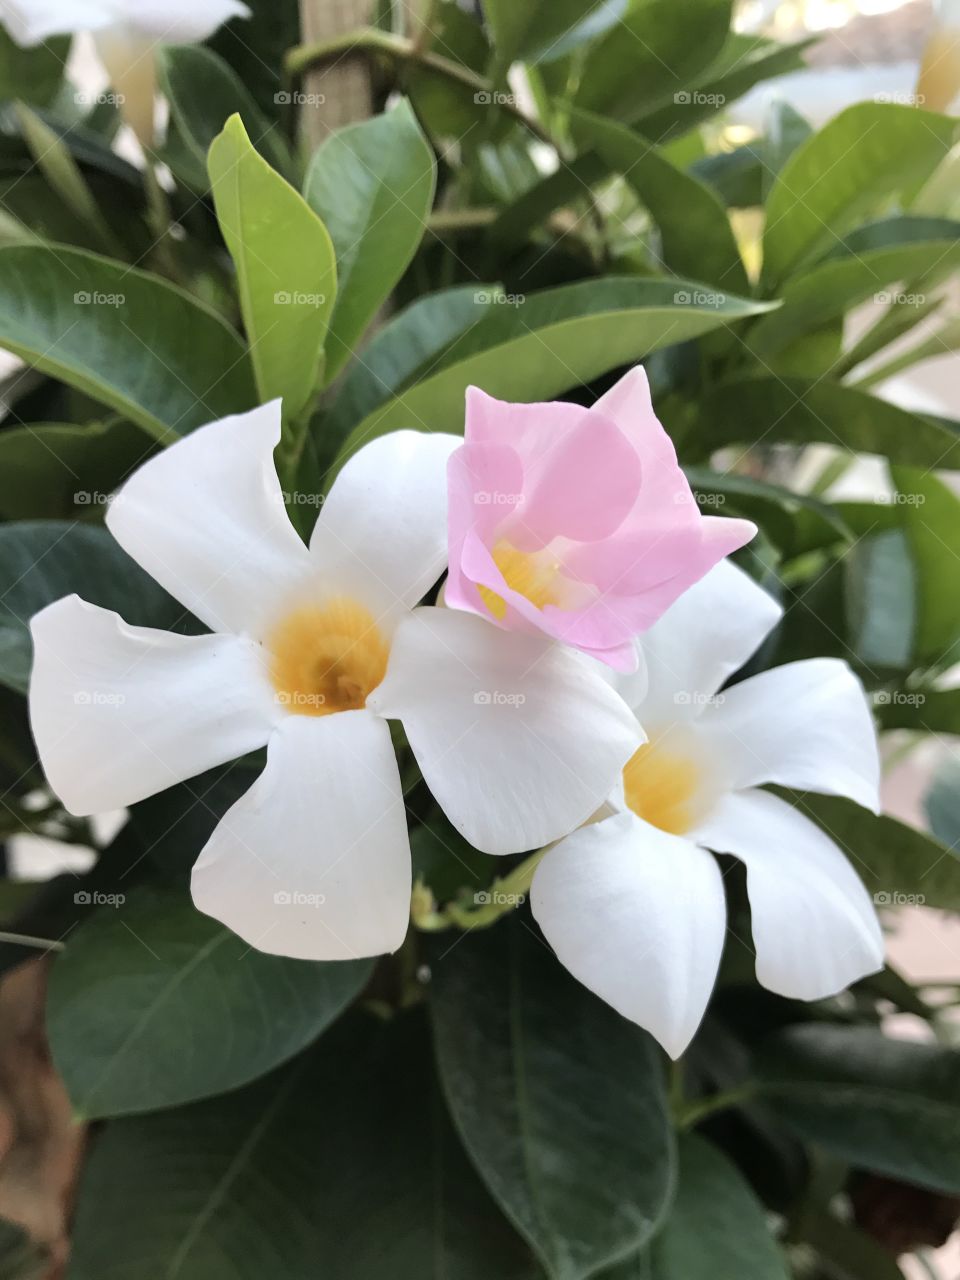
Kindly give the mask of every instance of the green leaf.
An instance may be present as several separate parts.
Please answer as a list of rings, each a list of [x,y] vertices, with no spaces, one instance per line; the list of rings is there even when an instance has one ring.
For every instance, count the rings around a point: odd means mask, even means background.
[[[464,393],[471,383],[500,398],[517,401],[546,400],[620,366],[630,364],[664,346],[697,336],[763,309],[764,304],[717,292],[685,280],[612,277],[603,280],[587,281],[532,295],[491,295],[488,314],[448,348],[432,374],[365,418],[349,437],[345,450],[351,452],[373,437],[402,426],[449,431],[462,430]]]
[[[500,294],[499,285],[458,286],[424,296],[393,317],[378,331],[364,351],[362,360],[355,361],[344,375],[337,397],[332,406],[321,418],[315,434],[318,444],[326,455],[331,444],[340,444],[349,430],[387,400],[428,372],[441,354],[464,333],[479,321],[491,304],[488,300]]]
[[[236,268],[240,299],[259,398],[264,403],[283,396],[285,417],[294,419],[306,406],[319,382],[323,349],[337,290],[337,276],[333,246],[325,226],[298,192],[285,181],[252,146],[240,117],[234,114],[209,149],[208,165],[218,221]]]
[[[931,836],[885,815],[877,816],[842,798],[808,794],[795,798],[801,811],[818,823],[847,856],[879,907],[889,907],[916,903],[951,911],[960,910],[960,853],[945,846]]]
[[[916,572],[917,607],[914,649],[916,659],[921,662],[948,665],[957,659],[954,650],[960,635],[960,501],[946,484],[928,471],[895,466],[891,472],[897,490],[898,508]]]
[[[892,693],[886,692],[878,695],[877,714],[884,729],[922,730],[927,732],[960,735],[960,688],[943,690],[911,690]]]
[[[846,627],[853,652],[871,669],[907,669],[912,665],[916,612],[916,576],[904,536],[898,528],[860,539],[852,546],[843,561],[846,591],[845,600]]]
[[[515,60],[548,61],[563,56],[585,40],[595,37],[619,22],[628,6],[626,0],[542,0],[527,0],[522,5],[510,0],[485,0],[484,14],[494,36],[497,68],[503,73]]]
[[[105,220],[79,166],[61,139],[37,114],[22,104],[17,104],[17,116],[22,134],[40,171],[44,174],[54,195],[65,204],[90,231],[98,243],[98,247],[112,253],[118,252],[118,244],[112,230]]]
[[[201,168],[205,168],[210,147],[231,116],[239,115],[255,148],[271,166],[285,176],[294,177],[296,167],[279,125],[261,112],[234,70],[211,50],[199,45],[162,46],[157,52],[161,80],[179,136]]]
[[[718,1149],[698,1136],[687,1134],[679,1141],[679,1177],[676,1200],[664,1225],[651,1246],[651,1280],[716,1280],[720,1277],[742,1280],[787,1280],[786,1263],[768,1228],[763,1207],[736,1167]]]
[[[810,378],[760,376],[732,379],[713,388],[709,399],[699,407],[699,424],[694,436],[696,457],[703,457],[720,447],[732,444],[825,443],[859,452],[881,454],[904,465],[960,469],[960,446],[957,429],[938,420],[909,412],[852,387]]]
[[[789,278],[779,295],[784,305],[777,311],[761,318],[749,331],[745,340],[751,351],[764,362],[799,337],[819,329],[829,319],[839,317],[854,306],[871,298],[880,303],[891,302],[896,294],[885,287],[926,272],[932,265],[946,274],[960,262],[960,224],[941,219],[904,216],[887,219],[868,228],[872,235],[852,234],[831,254],[809,269]]]
[[[941,762],[936,771],[932,785],[924,798],[924,807],[930,827],[936,837],[948,846],[954,856],[960,845],[960,766],[955,759],[948,757]],[[951,732],[960,732],[955,724]]]
[[[126,555],[104,528],[57,521],[39,521],[0,525],[0,682],[21,693],[28,688],[32,649],[28,626],[31,616],[56,599],[74,592],[90,602],[118,612],[130,623],[166,629],[182,629],[190,616]]]
[[[251,948],[227,928],[197,910],[185,890],[140,887],[119,904],[100,906],[69,936],[66,948],[52,967],[47,1008],[47,1027],[54,1060],[77,1113],[88,1120],[167,1108],[228,1091],[266,1074],[317,1038],[366,985],[374,963],[368,960],[320,964],[265,954]]]
[[[805,118],[801,115],[785,99],[775,99],[769,107],[763,135],[763,196],[764,202],[777,175],[800,145],[812,135],[812,128]]]
[[[623,126],[586,113],[577,113],[574,117],[577,129],[597,150],[606,164],[623,174],[658,226],[661,238],[661,256],[665,265],[676,274],[701,279],[720,288],[748,294],[750,286],[725,208],[709,188],[671,163],[659,148]]]
[[[848,1222],[842,1222],[825,1211],[817,1213],[805,1212],[800,1216],[799,1229],[805,1242],[811,1245],[821,1257],[827,1259],[838,1269],[843,1280],[904,1280],[903,1274],[891,1253],[871,1237]]]
[[[851,1164],[949,1194],[960,1192],[960,1052],[939,1045],[890,1039],[872,1028],[814,1023],[788,1028],[773,1039],[757,1066],[763,1094],[790,1129]]]
[[[71,424],[37,424],[0,430],[0,516],[7,520],[62,519],[103,514],[110,496],[134,468],[146,459],[154,443],[140,428],[119,419],[106,423],[93,423],[83,426]]]
[[[631,122],[669,100],[685,106],[691,103],[690,82],[718,56],[728,36],[731,20],[732,0],[691,0],[681,7],[672,0],[633,0],[625,16],[611,31],[588,50],[574,104],[579,108]]]
[[[407,267],[420,243],[432,205],[435,186],[435,160],[407,101],[402,101],[390,112],[334,132],[317,150],[308,169],[304,190],[306,201],[324,219],[336,251],[339,292],[330,327],[331,346],[327,357],[327,381],[331,381],[353,354],[357,343]]]
[[[673,1154],[659,1055],[653,1041],[570,978],[525,921],[515,914],[495,927],[438,947],[433,965],[432,1009],[441,1075],[453,1118],[471,1157],[496,1199],[540,1256],[553,1280],[574,1280],[643,1247],[659,1223],[672,1192]]]
[[[220,317],[184,291],[155,276],[93,254],[57,247],[16,245],[0,248],[0,346],[23,358],[27,363],[108,405],[165,443],[204,423],[253,406],[255,394],[242,342]]]
[[[61,88],[72,39],[68,36],[52,38],[33,48],[26,48],[16,43],[4,27],[0,27],[0,100],[7,101],[18,100],[32,105],[45,106],[51,103]]]
[[[829,249],[852,224],[928,174],[949,150],[956,124],[951,119],[912,107],[893,104],[859,103],[841,112],[794,152],[777,178],[767,202],[764,241],[764,277],[772,287],[820,250]]]
[[[300,16],[298,0],[252,0],[247,6],[250,11],[250,17],[236,18],[222,26],[206,44],[233,69],[266,117],[281,119],[292,110],[291,95],[281,82],[281,71],[284,54],[300,40]]]
[[[535,1280],[538,1273],[522,1243],[503,1219],[461,1151],[438,1097],[422,1019],[408,1015],[385,1022],[354,1013],[333,1027],[315,1048],[266,1079],[237,1092],[169,1112],[117,1120],[100,1133],[84,1172],[73,1238],[70,1280],[260,1280],[269,1275],[291,1280],[385,1280]]]

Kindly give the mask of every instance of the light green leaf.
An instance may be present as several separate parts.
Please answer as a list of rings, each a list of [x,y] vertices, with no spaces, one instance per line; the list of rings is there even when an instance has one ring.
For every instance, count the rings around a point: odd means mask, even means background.
[[[880,454],[905,465],[960,469],[960,437],[954,426],[904,410],[852,387],[812,378],[751,377],[734,379],[716,386],[700,409],[700,424],[692,439],[700,458],[727,444],[826,443],[859,452]]]
[[[327,224],[336,252],[339,292],[330,327],[330,344],[327,355],[327,382],[331,381],[353,354],[357,343],[410,262],[422,238],[433,201],[435,185],[435,160],[407,101],[402,101],[390,112],[334,132],[317,150],[308,170],[304,190],[306,200]]]
[[[764,278],[772,287],[819,251],[829,249],[847,229],[866,214],[879,208],[933,170],[951,146],[956,122],[910,106],[861,102],[842,111],[794,152],[776,179],[767,202],[764,242]]]
[[[577,1280],[645,1246],[665,1211],[672,1192],[674,1158],[659,1055],[652,1040],[572,980],[527,924],[515,914],[493,928],[468,934],[453,947],[441,946],[433,963],[432,1011],[441,1077],[454,1121],[472,1159],[498,1202],[537,1252],[553,1280]]]
[[[439,1101],[422,1019],[408,1015],[384,1021],[352,1013],[329,1031],[315,1048],[260,1082],[229,1094],[165,1113],[114,1120],[99,1136],[84,1172],[72,1244],[71,1280],[281,1280],[492,1280],[537,1280],[538,1272],[522,1242],[506,1223],[466,1160]]]
[[[813,131],[811,125],[785,99],[775,99],[769,107],[763,133],[763,165],[762,194],[765,201],[777,175],[798,147],[810,137]]]
[[[897,491],[899,513],[916,572],[917,606],[914,657],[920,662],[945,666],[957,661],[955,647],[960,637],[960,501],[951,489],[928,470],[894,466],[892,475]]]
[[[761,310],[763,305],[683,280],[612,277],[553,289],[529,296],[492,295],[487,315],[449,347],[433,373],[366,417],[350,436],[344,451],[351,452],[373,437],[402,426],[457,432],[462,429],[465,387],[473,383],[498,398],[517,401],[546,400],[619,366],[630,364],[664,346],[689,339]]]
[[[941,219],[903,216],[884,220],[847,237],[838,247],[814,266],[788,279],[779,295],[784,305],[776,312],[761,318],[744,338],[751,350],[764,362],[798,338],[821,328],[825,321],[841,316],[854,306],[871,298],[883,305],[901,294],[888,288],[896,282],[926,273],[931,267],[948,274],[960,261],[960,224]]]
[[[211,50],[201,45],[162,46],[157,52],[161,80],[179,136],[198,164],[198,173],[205,170],[209,148],[232,115],[239,115],[254,146],[273,168],[293,179],[296,168],[279,124],[263,115],[234,70]]]
[[[617,24],[628,7],[628,0],[527,0],[523,4],[510,0],[487,0],[483,11],[494,36],[497,67],[502,74],[515,60],[548,61],[563,56],[584,41],[596,37]]]
[[[802,812],[815,821],[848,856],[858,874],[880,908],[915,903],[951,911],[960,911],[960,852],[946,847],[933,837],[885,815],[877,816],[842,798],[806,794],[794,798]]]
[[[725,208],[709,188],[671,163],[658,148],[627,128],[581,111],[574,116],[577,130],[599,153],[606,164],[623,174],[658,226],[661,239],[661,256],[666,266],[673,272],[742,294],[749,292],[750,286]]]
[[[70,933],[66,948],[52,967],[47,1007],[47,1027],[54,1061],[77,1113],[88,1120],[167,1108],[231,1090],[271,1071],[317,1038],[366,985],[374,963],[370,960],[320,964],[265,954],[253,949],[224,926],[197,910],[186,891],[145,886],[133,889],[121,904],[86,908],[90,918]]]
[[[788,1274],[785,1262],[767,1224],[763,1207],[736,1167],[714,1146],[695,1135],[687,1134],[679,1140],[679,1178],[676,1200],[665,1223],[651,1246],[651,1280],[717,1280],[721,1277],[742,1280],[787,1280]]]
[[[104,514],[109,497],[136,466],[145,461],[155,442],[138,427],[119,419],[106,423],[93,423],[83,426],[71,424],[37,424],[0,430],[0,516],[7,520],[56,519],[95,517]]]
[[[166,629],[182,628],[189,615],[130,559],[104,528],[63,521],[35,521],[0,525],[0,682],[19,692],[27,691],[32,650],[28,626],[31,616],[56,599],[75,592],[87,601],[118,612],[130,623]]]
[[[759,1065],[763,1096],[794,1131],[853,1165],[950,1194],[960,1192],[960,1052],[939,1045],[890,1039],[873,1028],[816,1023],[790,1027],[773,1039]]]
[[[256,396],[243,346],[235,332],[217,315],[182,290],[160,278],[99,256],[58,246],[55,254],[44,246],[17,245],[0,248],[0,345],[39,369],[110,406],[166,443],[202,424],[251,407]]]
[[[210,148],[208,165],[218,221],[236,268],[241,305],[260,402],[283,397],[285,417],[292,420],[305,408],[319,381],[323,349],[338,287],[333,245],[324,224],[295,189],[288,184],[253,147],[239,116],[233,115]]]

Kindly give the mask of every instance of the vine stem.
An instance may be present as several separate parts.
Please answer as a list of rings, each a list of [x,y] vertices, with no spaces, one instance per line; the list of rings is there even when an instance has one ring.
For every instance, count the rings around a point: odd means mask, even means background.
[[[559,144],[542,124],[522,110],[509,95],[500,94],[491,82],[460,63],[420,46],[416,40],[370,27],[361,27],[325,41],[301,45],[289,50],[285,59],[285,72],[295,78],[312,67],[354,50],[385,53],[401,62],[413,63],[428,69],[483,95],[519,121],[540,140],[559,152]]]

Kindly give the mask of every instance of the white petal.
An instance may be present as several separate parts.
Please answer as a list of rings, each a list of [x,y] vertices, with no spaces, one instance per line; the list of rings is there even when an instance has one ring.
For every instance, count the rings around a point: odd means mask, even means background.
[[[722,701],[705,708],[697,729],[722,765],[732,789],[741,789],[765,783],[847,797],[876,813],[879,808],[880,769],[876,733],[862,686],[845,662],[827,657],[790,663],[758,674],[723,692]]]
[[[247,5],[236,0],[111,0],[121,18],[155,44],[194,43],[204,41],[216,32],[221,25],[235,17],[250,18],[250,11]]]
[[[52,36],[86,30],[95,30],[114,20],[112,5],[105,0],[0,0],[0,21],[17,43],[23,46],[33,46]]]
[[[39,755],[50,784],[70,812],[85,815],[124,807],[203,771],[265,745],[273,724],[283,715],[264,672],[259,645],[248,639],[219,635],[182,636],[153,629],[129,626],[116,614],[71,596],[53,603],[33,618],[34,662],[30,687],[30,716]]]
[[[853,982],[884,967],[883,938],[870,896],[846,857],[819,827],[781,799],[757,790],[727,796],[691,837],[716,851],[733,854],[746,864],[758,980],[768,989],[789,998],[812,1000],[835,995]]]
[[[288,597],[297,593],[313,574],[309,553],[289,521],[272,456],[280,435],[280,401],[200,427],[143,465],[126,483],[109,507],[107,526],[123,548],[160,584],[214,631],[246,632],[261,639]]]
[[[611,791],[627,761],[644,739],[638,723],[621,698],[576,654],[539,637],[507,632],[474,615],[448,609],[417,609],[398,626],[385,679],[366,702],[382,716],[400,719],[428,786],[452,823],[476,847],[488,853],[507,854],[540,847],[568,833],[593,814]]]
[[[696,714],[731,675],[749,659],[776,624],[783,612],[771,596],[731,562],[724,560],[692,587],[642,636],[641,645],[648,665],[649,693],[637,710],[646,726],[663,727]]]
[[[311,540],[311,553],[325,581],[337,582],[342,590],[366,603],[380,620],[404,613],[417,604],[445,570],[447,555],[447,460],[463,440],[451,435],[403,430],[380,437],[352,455],[338,475],[321,510]]]
[[[561,962],[577,979],[624,1016],[649,1031],[675,1059],[683,1053],[698,1028],[714,985],[722,952],[726,921],[723,882],[714,858],[686,839],[658,830],[628,812],[577,831],[546,854],[535,873],[531,894],[532,911]]]
[[[411,886],[410,850],[399,773],[387,725],[366,711],[349,711],[322,717],[291,716],[269,740],[267,767],[251,788],[225,815],[193,868],[192,894],[198,908],[229,926],[253,947],[264,952],[312,960],[352,959],[397,950],[407,932]]]

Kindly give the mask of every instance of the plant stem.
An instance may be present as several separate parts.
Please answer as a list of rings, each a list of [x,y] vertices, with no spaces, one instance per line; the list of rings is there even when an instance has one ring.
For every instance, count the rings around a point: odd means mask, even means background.
[[[676,1114],[676,1125],[679,1130],[688,1130],[695,1127],[704,1120],[715,1114],[731,1108],[737,1107],[753,1098],[757,1092],[757,1085],[751,1081],[734,1089],[690,1102]]]
[[[487,95],[494,102],[495,88],[491,82],[460,63],[424,48],[420,48],[415,40],[369,27],[362,27],[327,41],[299,46],[287,52],[284,69],[290,76],[297,76],[318,63],[331,60],[351,50],[382,52],[402,62],[409,62],[435,72],[480,94]],[[538,138],[559,152],[559,144],[539,121],[528,115],[507,95],[500,95],[495,103],[520,122]]]

